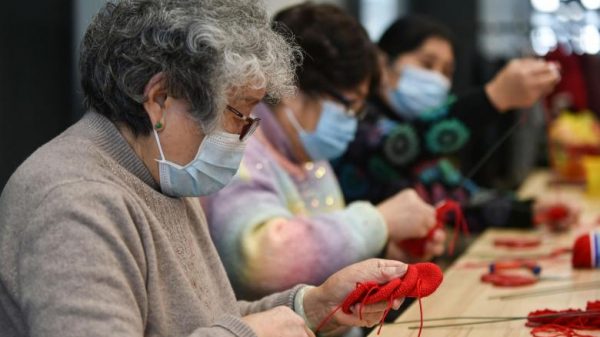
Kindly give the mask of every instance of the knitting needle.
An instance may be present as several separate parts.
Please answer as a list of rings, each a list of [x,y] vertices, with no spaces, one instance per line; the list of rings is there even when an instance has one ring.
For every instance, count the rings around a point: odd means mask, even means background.
[[[457,186],[464,186],[465,182],[473,177],[478,171],[496,151],[514,132],[518,129],[525,117],[525,113],[521,114],[523,115],[517,117],[517,121],[505,132],[477,162],[466,175],[462,176],[461,180]]]
[[[421,328],[437,328],[452,327],[472,325],[486,324],[516,320],[538,319],[561,318],[600,316],[600,312],[591,311],[593,312],[558,313],[540,315],[531,317],[525,316],[499,317],[478,316],[468,317],[449,317],[443,318],[425,319],[424,322],[429,321],[454,320],[455,319],[464,319],[483,320],[474,322],[456,323],[424,326]],[[416,320],[412,321],[408,321],[391,323],[392,324],[417,323],[420,320]],[[412,326],[407,329],[418,329],[420,326]]]
[[[448,320],[462,320],[467,319],[478,320],[482,319],[493,320],[497,320],[501,319],[503,320],[510,319],[514,320],[518,319],[522,319],[522,316],[509,316],[505,317],[491,316],[455,316],[453,317],[452,316],[448,317],[432,318],[423,319],[423,322],[445,321]],[[418,323],[420,322],[419,318],[414,320],[398,321],[399,322],[386,323],[386,325],[396,325],[414,323]]]
[[[543,296],[543,295],[559,293],[572,291],[591,290],[600,288],[600,281],[594,281],[592,282],[574,284],[570,286],[564,287],[560,287],[548,288],[536,291],[515,293],[507,295],[501,295],[491,296],[487,299],[495,299],[506,300],[519,298],[539,296]]]
[[[429,318],[423,319],[423,322],[429,322],[451,320],[461,320],[465,319],[480,320],[514,320],[527,319],[530,317],[524,316],[459,316],[448,316],[450,317]],[[568,312],[566,313],[554,313],[535,316],[533,318],[555,318],[570,317],[589,316],[600,315],[600,312]],[[399,321],[390,323],[386,323],[386,325],[396,325],[414,323],[418,323],[422,320],[418,319],[413,320]]]

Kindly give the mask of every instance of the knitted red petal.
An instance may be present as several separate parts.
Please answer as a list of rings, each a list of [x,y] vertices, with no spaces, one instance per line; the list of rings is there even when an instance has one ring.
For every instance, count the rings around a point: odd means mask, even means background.
[[[342,305],[342,310],[347,313],[350,313],[350,307],[356,304],[361,303],[367,305],[403,297],[426,297],[433,293],[439,286],[443,280],[443,274],[440,268],[436,264],[430,263],[416,263],[418,264],[409,265],[406,274],[401,278],[394,279],[382,285],[378,285],[373,282],[363,283],[347,296]],[[375,290],[365,297],[368,291],[368,286]],[[418,292],[417,283],[420,279],[420,293]]]
[[[437,289],[441,284],[443,280],[443,274],[440,268],[436,264],[430,263],[419,263],[414,265],[418,271],[418,276],[421,281],[420,288],[420,293],[417,293],[416,287],[413,287],[411,291],[407,295],[407,297],[426,297],[430,295],[437,290]]]

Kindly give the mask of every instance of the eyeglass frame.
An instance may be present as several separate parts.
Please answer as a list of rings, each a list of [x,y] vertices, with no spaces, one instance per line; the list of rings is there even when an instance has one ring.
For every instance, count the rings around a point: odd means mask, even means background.
[[[344,106],[348,115],[357,119],[358,120],[362,120],[367,114],[367,106],[365,101],[362,106],[358,109],[352,109],[351,106],[353,102],[338,91],[330,87],[328,87],[323,90],[330,95],[336,100]]]
[[[248,139],[256,130],[260,124],[261,119],[259,118],[246,116],[242,113],[236,109],[229,105],[226,105],[227,110],[231,112],[239,119],[245,122],[245,125],[243,126],[238,139],[242,142]]]

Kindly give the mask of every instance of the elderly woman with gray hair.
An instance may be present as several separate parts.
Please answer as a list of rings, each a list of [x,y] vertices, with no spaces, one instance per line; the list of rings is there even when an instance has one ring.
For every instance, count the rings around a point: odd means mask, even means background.
[[[34,153],[12,176],[0,198],[0,331],[3,337],[35,336],[314,336],[308,326],[314,327],[362,280],[386,281],[404,275],[407,265],[397,261],[369,260],[343,269],[317,287],[298,286],[255,302],[237,302],[211,238],[197,198],[221,189],[236,173],[247,140],[259,122],[249,113],[266,93],[274,99],[292,91],[294,48],[271,30],[266,13],[257,0],[131,0],[108,3],[93,20],[83,41],[80,61],[84,96],[89,112],[75,125]],[[357,314],[337,313],[324,332],[336,333],[348,325],[371,325],[377,322],[388,304],[365,306],[361,320]]]

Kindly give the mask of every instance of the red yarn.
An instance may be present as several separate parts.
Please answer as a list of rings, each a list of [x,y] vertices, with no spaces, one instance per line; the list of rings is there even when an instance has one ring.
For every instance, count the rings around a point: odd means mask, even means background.
[[[573,247],[572,264],[574,268],[600,268],[600,231],[592,231],[592,232],[579,236],[574,243]]]
[[[541,272],[541,268],[535,261],[521,260],[503,260],[494,262],[489,265],[489,273],[484,274],[480,277],[482,282],[492,283],[493,285],[503,287],[514,287],[528,285],[536,283],[539,279],[538,277]],[[505,271],[519,270],[524,269],[528,270],[531,274],[514,273]]]
[[[449,247],[449,253],[453,254],[457,239],[459,230],[462,230],[467,236],[469,233],[468,226],[459,203],[451,200],[446,200],[436,208],[436,224],[428,233],[424,238],[402,240],[399,244],[400,247],[414,257],[421,258],[425,255],[425,247],[427,242],[432,240],[435,231],[439,229],[443,229],[446,221],[451,213],[454,213],[454,234],[453,239]]]
[[[531,248],[539,246],[541,243],[541,239],[537,238],[520,238],[515,237],[511,238],[498,238],[494,240],[494,246],[499,247],[504,246],[502,247],[517,248]]]
[[[562,203],[557,203],[547,208],[537,212],[534,216],[534,223],[539,224],[544,223],[548,225],[549,229],[553,231],[560,231],[568,229],[568,226],[564,227],[571,224],[562,224],[563,221],[568,218],[569,214],[569,209],[566,204]]]
[[[486,273],[481,276],[481,281],[487,283],[491,283],[496,286],[503,287],[513,287],[529,285],[533,284],[538,282],[538,278],[533,276],[521,275],[513,275],[498,273]]]
[[[439,286],[443,279],[443,274],[440,268],[436,265],[432,263],[416,263],[418,264],[408,265],[407,271],[403,277],[394,279],[384,284],[379,284],[375,282],[371,281],[363,283],[357,283],[356,288],[345,298],[343,302],[321,321],[316,330],[317,332],[326,325],[337,311],[341,309],[345,314],[352,314],[351,307],[357,304],[360,305],[359,312],[359,316],[362,320],[362,307],[387,300],[388,306],[381,317],[378,335],[385,319],[391,309],[393,300],[398,298],[407,297],[415,297],[419,299],[419,304],[421,305],[420,298],[430,296]],[[422,307],[421,309],[421,321],[422,319]]]
[[[584,335],[576,332],[573,330],[600,330],[600,300],[587,302],[586,310],[574,309],[569,309],[558,311],[547,309],[539,310],[529,313],[526,326],[533,327],[531,335],[535,337],[592,337],[594,336]]]

